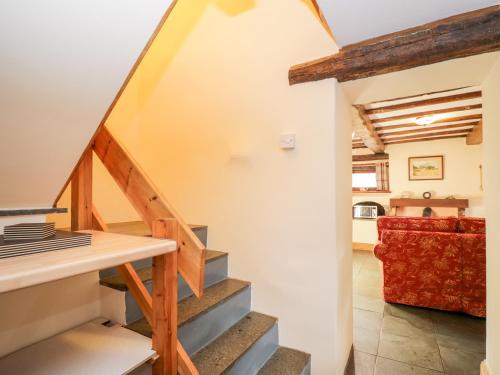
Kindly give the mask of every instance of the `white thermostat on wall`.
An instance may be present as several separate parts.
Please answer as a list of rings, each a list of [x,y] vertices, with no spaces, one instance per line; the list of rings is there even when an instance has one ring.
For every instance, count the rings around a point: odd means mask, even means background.
[[[281,149],[287,150],[288,149],[294,149],[296,145],[296,134],[292,133],[287,133],[285,134],[281,134],[280,139],[280,145]]]

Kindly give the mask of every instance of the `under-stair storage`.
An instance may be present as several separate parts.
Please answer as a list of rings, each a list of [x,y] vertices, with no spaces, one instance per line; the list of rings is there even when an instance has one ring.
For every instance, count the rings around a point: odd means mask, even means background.
[[[0,374],[39,375],[77,375],[98,374],[115,375],[126,374],[139,367],[147,361],[158,356],[152,348],[150,339],[117,325],[105,318],[99,318],[16,351],[0,359]],[[151,257],[161,256],[177,251],[176,241],[92,231],[87,231],[92,234],[92,245],[8,258],[0,259],[0,293],[8,292],[74,276]]]
[[[137,368],[149,360],[155,357],[156,353],[151,347],[151,341],[145,337],[123,328],[118,325],[108,326],[106,319],[97,319],[20,350],[0,359],[0,374],[37,375],[52,375],[59,374],[63,375],[116,374],[126,374]]]

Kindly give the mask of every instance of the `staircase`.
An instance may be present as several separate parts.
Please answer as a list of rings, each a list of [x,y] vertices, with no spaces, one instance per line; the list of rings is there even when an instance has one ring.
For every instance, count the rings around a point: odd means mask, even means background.
[[[222,374],[245,375],[259,374],[272,375],[310,375],[310,354],[279,346],[278,327],[278,319],[258,312],[251,311],[251,284],[246,281],[228,278],[228,253],[207,249],[205,275],[205,292],[201,300],[195,297],[179,275],[178,312],[178,337],[199,371],[203,375],[215,375]],[[152,336],[151,328],[142,315],[141,311],[124,283],[114,269],[100,271],[100,282],[103,287],[112,289],[119,294],[125,306],[125,313],[123,318],[126,328],[148,337]],[[113,232],[143,236],[151,235],[149,229],[141,222],[109,224],[109,231]],[[145,260],[133,263],[139,275],[150,292],[152,287],[151,274],[151,260]],[[190,226],[206,247],[208,227],[204,226]],[[147,364],[136,370],[134,374],[151,374],[151,366]]]

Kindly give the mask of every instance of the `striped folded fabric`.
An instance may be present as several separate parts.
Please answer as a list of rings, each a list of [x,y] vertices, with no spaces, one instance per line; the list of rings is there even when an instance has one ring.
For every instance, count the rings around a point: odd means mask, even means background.
[[[45,239],[29,240],[6,241],[4,236],[0,236],[0,259],[5,258],[51,251],[91,245],[91,239],[92,237],[90,233],[84,233],[56,230],[54,235]]]

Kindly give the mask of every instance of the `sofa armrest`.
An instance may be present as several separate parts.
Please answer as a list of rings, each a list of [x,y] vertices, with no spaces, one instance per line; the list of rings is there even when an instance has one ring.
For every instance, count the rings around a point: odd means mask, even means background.
[[[383,243],[380,241],[375,245],[374,249],[374,253],[377,258],[382,261],[384,261],[385,256],[388,251],[388,247]]]

